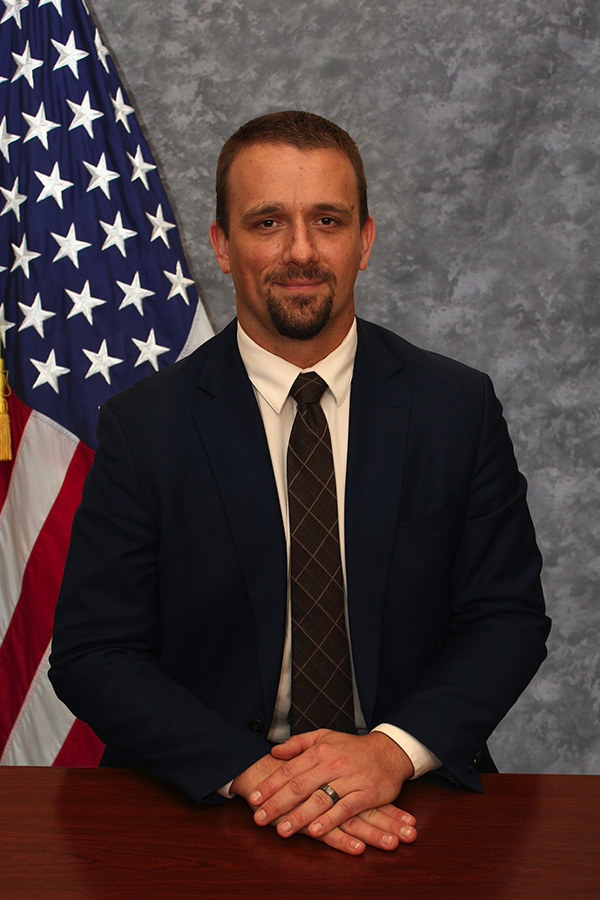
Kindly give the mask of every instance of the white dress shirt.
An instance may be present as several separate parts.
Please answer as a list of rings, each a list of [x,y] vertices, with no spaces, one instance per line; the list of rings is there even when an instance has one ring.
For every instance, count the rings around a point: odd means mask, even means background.
[[[331,354],[308,369],[302,369],[262,348],[249,338],[238,323],[237,335],[239,351],[253,387],[264,425],[278,493],[288,552],[288,607],[285,644],[279,686],[273,720],[268,736],[271,742],[285,741],[291,735],[288,717],[291,701],[291,627],[289,573],[289,551],[290,545],[286,463],[288,442],[296,412],[296,403],[289,393],[298,374],[303,371],[315,371],[328,385],[320,401],[330,429],[337,493],[339,532],[345,597],[346,603],[346,581],[344,529],[344,502],[349,424],[351,383],[357,343],[356,319],[344,340]],[[420,742],[402,729],[384,722],[372,730],[384,732],[399,744],[409,757],[413,765],[416,777],[441,766],[440,760]],[[366,730],[352,669],[356,729],[361,733]]]

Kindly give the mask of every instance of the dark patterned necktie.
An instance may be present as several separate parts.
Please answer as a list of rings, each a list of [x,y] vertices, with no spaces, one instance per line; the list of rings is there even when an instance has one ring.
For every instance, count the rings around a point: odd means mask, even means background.
[[[335,479],[329,429],[319,400],[328,385],[315,372],[300,374],[289,392],[298,404],[289,442],[287,460],[291,550],[292,658],[292,700],[290,718],[292,734],[327,727],[339,731],[355,731],[348,636],[345,623],[343,582],[341,564]]]

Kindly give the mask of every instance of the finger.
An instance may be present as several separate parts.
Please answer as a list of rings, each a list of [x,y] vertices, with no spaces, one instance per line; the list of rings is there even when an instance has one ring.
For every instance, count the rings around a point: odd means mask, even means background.
[[[308,815],[313,816],[307,826],[310,834],[314,837],[322,836],[333,829],[341,826],[349,820],[362,814],[369,805],[363,792],[353,791],[343,794],[344,788],[341,784],[334,782],[330,785],[341,795],[341,799],[321,814],[313,815],[318,795],[320,791],[315,792],[307,802],[299,806],[288,818],[294,825]],[[385,826],[394,826],[391,830],[395,833],[399,830],[393,819],[383,814],[378,819]],[[376,827],[378,823],[369,823]]]
[[[369,820],[365,820],[362,816],[352,817],[340,826],[340,830],[362,841],[367,845],[388,851],[396,850],[400,842],[409,843],[416,840],[417,834],[416,829],[410,826],[401,826],[407,833],[399,835],[393,830],[388,830],[384,827],[380,827]]]
[[[409,814],[403,814],[401,818],[388,814],[384,809],[375,808],[363,811],[358,818],[369,826],[373,826],[380,831],[393,834],[403,843],[412,843],[417,837],[416,821],[414,817]]]
[[[316,789],[304,803],[299,803],[289,814],[278,817],[277,832],[283,837],[288,837],[309,827],[309,835],[316,838],[322,837],[347,818],[348,814],[343,812],[326,828],[312,829],[312,823],[317,819],[324,818],[324,814],[333,807],[333,802],[330,796],[322,790]]]
[[[357,816],[369,825],[376,828],[381,832],[390,833],[396,836],[401,842],[410,842],[416,838],[416,818],[410,814],[398,809],[390,803],[380,807],[367,807],[368,802],[363,792],[354,791],[347,794],[338,802],[321,815],[315,816],[308,826],[309,833],[315,837],[321,836],[335,827],[339,827],[353,817]],[[297,809],[290,818],[295,823],[301,821],[303,816],[313,811],[309,800]],[[335,782],[333,786],[341,794],[344,790],[343,785]]]
[[[345,832],[340,829],[334,829],[322,838],[316,838],[320,842],[349,855],[357,856],[365,852],[366,846],[364,841],[358,836]],[[312,837],[307,831],[303,831],[307,836]]]
[[[416,826],[416,819],[414,815],[390,803],[382,805],[376,808],[381,813],[386,815],[394,821],[404,825]],[[365,816],[374,811],[372,810],[366,810],[364,814]]]
[[[358,837],[354,835],[336,828],[320,838],[315,838],[305,829],[301,830],[303,834],[344,853],[355,856],[362,854],[365,850],[365,843]],[[273,825],[278,825],[280,822],[274,822]]]
[[[253,790],[248,799],[251,805],[261,807],[260,812],[266,812],[265,816],[261,816],[256,820],[261,824],[268,824],[279,815],[284,814],[310,795],[320,784],[313,763],[302,755],[284,763],[273,773],[265,779]]]

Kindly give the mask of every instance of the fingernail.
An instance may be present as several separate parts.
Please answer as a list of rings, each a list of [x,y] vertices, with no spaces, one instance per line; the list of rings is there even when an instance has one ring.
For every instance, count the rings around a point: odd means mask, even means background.
[[[311,833],[316,834],[320,834],[323,830],[323,825],[320,823],[315,823],[310,826],[310,829]]]
[[[361,841],[353,840],[350,845],[352,850],[358,850],[362,848],[362,843],[360,842]]]
[[[390,834],[385,834],[382,838],[382,843],[387,846],[391,845],[392,844],[394,839],[392,835]]]
[[[259,805],[262,800],[262,795],[260,791],[254,791],[249,797],[249,802],[253,805]]]
[[[255,817],[255,821],[259,823],[265,821],[267,817],[267,814],[265,810],[260,810],[256,813]]]
[[[284,833],[285,834],[289,833],[292,829],[292,825],[290,821],[285,821],[281,823],[279,827],[279,831]]]
[[[406,824],[407,825],[413,825],[415,820],[413,819],[415,818],[409,815],[404,815],[402,818],[402,822]]]
[[[413,828],[408,826],[406,826],[401,829],[401,833],[404,837],[408,837],[412,836],[413,832]]]

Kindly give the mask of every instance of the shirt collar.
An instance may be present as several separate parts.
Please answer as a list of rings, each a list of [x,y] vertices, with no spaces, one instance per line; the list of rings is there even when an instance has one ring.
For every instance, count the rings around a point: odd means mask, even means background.
[[[246,334],[238,322],[237,329],[237,336],[239,351],[251,382],[273,409],[279,414],[289,394],[290,389],[298,374],[303,371],[315,371],[327,384],[338,407],[343,402],[350,388],[357,345],[357,327],[355,318],[352,325],[342,343],[326,357],[308,369],[302,369],[261,347]]]

